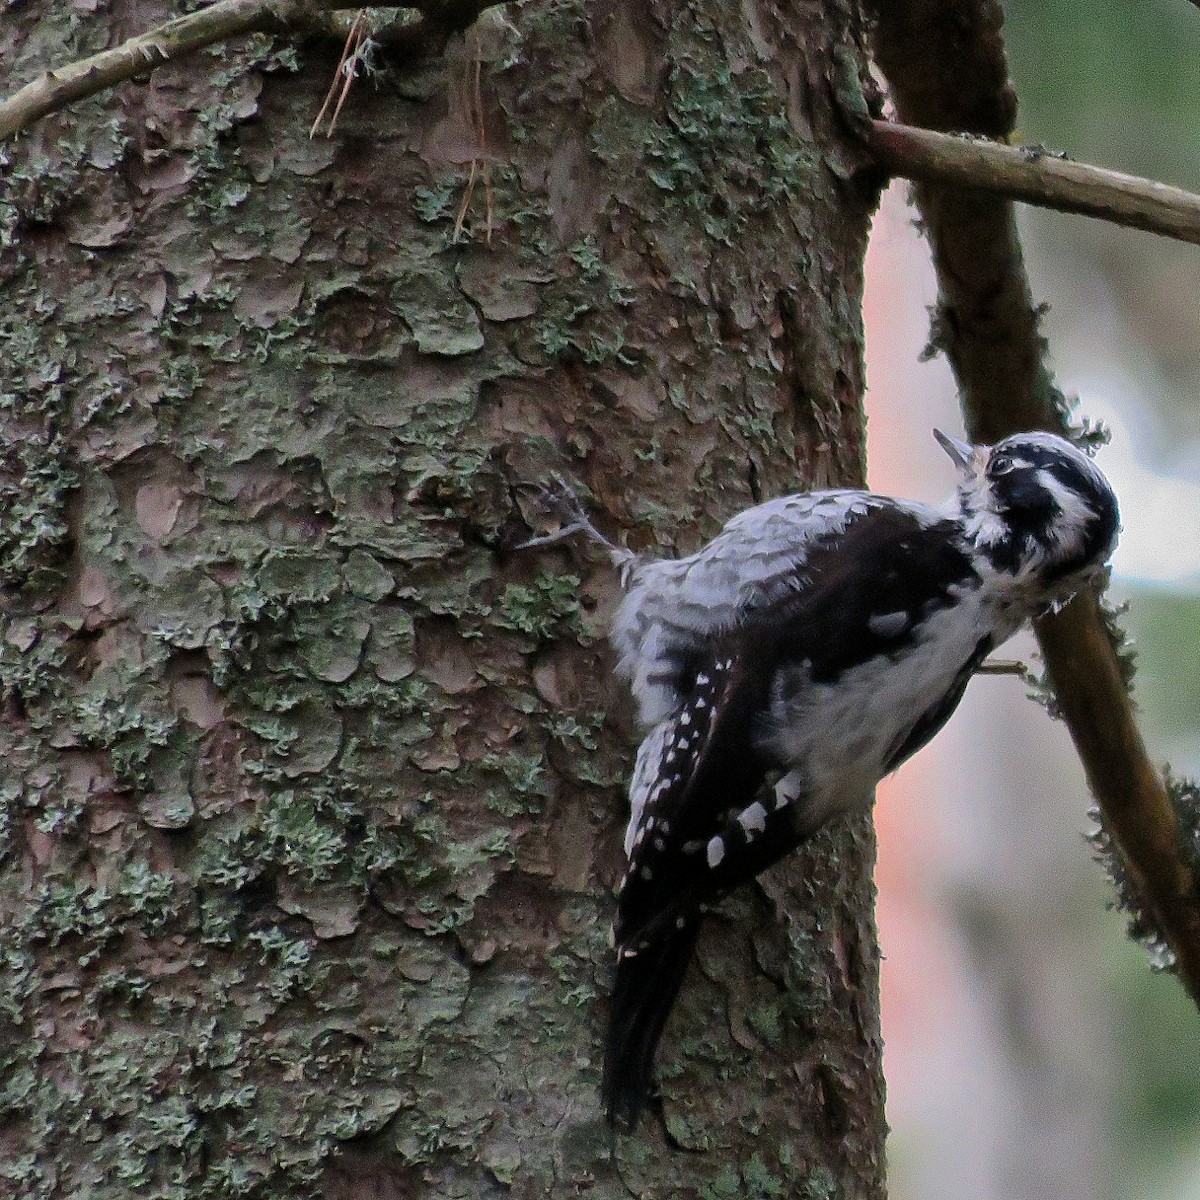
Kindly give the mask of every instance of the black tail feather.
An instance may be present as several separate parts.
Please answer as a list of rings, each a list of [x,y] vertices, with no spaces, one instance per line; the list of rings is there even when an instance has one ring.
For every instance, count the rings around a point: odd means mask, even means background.
[[[655,1053],[667,1019],[676,1000],[692,956],[701,920],[695,914],[682,918],[682,928],[673,923],[669,930],[657,932],[644,947],[635,938],[619,949],[616,976],[607,1036],[602,1095],[609,1124],[631,1133],[650,1094]]]

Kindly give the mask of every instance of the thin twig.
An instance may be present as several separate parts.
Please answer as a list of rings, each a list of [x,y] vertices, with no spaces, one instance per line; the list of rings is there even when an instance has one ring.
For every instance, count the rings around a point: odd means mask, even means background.
[[[453,233],[453,242],[457,243],[460,239],[464,228],[466,219],[474,192],[476,181],[478,159],[473,157],[470,164],[468,181],[458,211]]]
[[[357,75],[358,55],[368,36],[365,9],[360,9],[354,19],[347,41],[348,54],[346,62],[342,68],[344,75],[342,86],[329,125],[326,136],[332,138],[341,112]]]
[[[1088,595],[1037,621],[1035,629],[1062,715],[1077,748],[1104,821],[1150,914],[1174,953],[1178,978],[1200,1005],[1200,894],[1193,866],[1183,857],[1178,819],[1139,732],[1120,664],[1095,597]],[[939,310],[935,339],[949,359],[959,383],[968,431],[975,441],[993,441],[1009,433],[1037,428],[1065,432],[1061,401],[1048,371],[1010,201],[976,189],[922,182],[915,189],[939,281]],[[1000,34],[1003,12],[998,0],[876,0],[875,52],[903,122],[924,128],[960,129],[992,138],[1007,138],[1014,124],[1016,104]]]
[[[1086,215],[1200,245],[1200,195],[1161,183],[1061,158],[1037,147],[1003,145],[986,139],[945,133],[879,120],[873,122],[872,149],[878,163],[891,174],[914,180],[971,187],[1040,206]]]
[[[490,169],[490,156],[487,137],[482,89],[482,50],[477,36],[474,40],[473,63],[474,67],[473,106],[475,128],[484,181],[485,195],[485,220],[486,242],[490,246],[492,241],[493,225],[493,198]]]
[[[345,32],[327,15],[334,11],[361,8],[361,0],[220,0],[208,7],[166,23],[99,54],[49,70],[0,103],[0,140],[14,135],[42,117],[127,80],[144,76],[153,68],[184,57],[208,46],[251,33],[269,32],[344,38]],[[397,55],[405,56],[438,51],[452,34],[468,27],[484,11],[502,0],[424,0],[411,6],[426,13],[422,20],[407,24],[400,23],[377,33],[375,38]]]
[[[309,138],[314,138],[329,107],[341,87],[344,94],[342,74],[346,67],[347,62],[354,54],[361,43],[361,39],[356,39],[366,10],[360,9],[356,14],[345,40],[339,60],[323,103],[309,131]],[[331,121],[327,136],[331,137],[336,123],[337,111]]]
[[[463,94],[469,123],[476,142],[476,151],[471,159],[468,181],[458,211],[452,240],[457,243],[461,238],[479,177],[483,177],[485,196],[486,230],[486,243],[491,245],[493,228],[493,199],[482,92],[482,52],[479,43],[475,38],[471,58],[464,69]]]

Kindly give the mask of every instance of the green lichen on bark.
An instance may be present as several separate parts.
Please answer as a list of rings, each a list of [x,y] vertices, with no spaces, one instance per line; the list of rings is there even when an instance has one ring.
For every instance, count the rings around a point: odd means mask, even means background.
[[[1144,946],[1154,970],[1176,972],[1176,957],[1160,925],[1107,826],[1099,806],[1093,805],[1089,811],[1094,826],[1089,836],[1094,855],[1110,878],[1116,894],[1115,906],[1125,917],[1129,937]],[[1200,785],[1192,778],[1176,775],[1168,767],[1163,772],[1165,790],[1177,823],[1177,835],[1181,858],[1194,872],[1200,864]]]
[[[357,86],[332,141],[306,137],[333,61],[311,54],[301,68],[265,40],[223,49],[40,126],[12,148],[0,209],[3,462],[0,784],[0,1117],[10,1149],[0,1180],[18,1196],[338,1196],[385,1176],[412,1195],[668,1192],[680,1181],[679,1157],[650,1130],[612,1155],[595,1096],[629,737],[600,640],[617,585],[605,567],[565,550],[519,554],[510,549],[542,516],[535,487],[557,469],[585,479],[608,518],[686,545],[756,493],[796,487],[796,460],[833,475],[858,368],[857,275],[867,208],[842,196],[797,120],[782,64],[713,4],[654,11],[549,2],[498,15],[414,76]],[[805,863],[823,918],[779,893],[743,898],[759,926],[790,910],[791,931],[710,939],[662,1066],[671,1136],[709,1148],[684,1169],[691,1192],[794,1190],[840,1154],[845,1132],[791,1138],[750,1154],[750,1129],[787,1130],[794,1076],[763,1063],[777,1049],[808,1079],[812,1047],[832,1040],[874,1081],[878,1046],[828,1015],[860,982],[827,983],[841,961],[872,971],[861,828],[834,842],[859,873]],[[80,23],[37,5],[14,16],[11,70],[21,76],[72,51]],[[670,67],[612,79],[597,46],[616,36]],[[614,130],[641,128],[636,179],[613,174]],[[729,978],[756,980],[744,1021],[727,1012]],[[812,243],[820,226],[839,230],[845,246]],[[466,86],[479,60],[483,112]]]
[[[58,582],[62,547],[67,537],[65,509],[77,479],[63,431],[69,417],[67,395],[76,380],[73,369],[75,357],[64,331],[48,338],[39,332],[39,323],[55,316],[41,292],[19,289],[7,317],[0,322],[0,360],[5,366],[0,386],[0,411],[10,432],[0,447],[0,581],[8,589],[36,593]]]

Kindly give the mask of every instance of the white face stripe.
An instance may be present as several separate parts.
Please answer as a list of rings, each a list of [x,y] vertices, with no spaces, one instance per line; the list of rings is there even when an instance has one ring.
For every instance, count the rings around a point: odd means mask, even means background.
[[[1036,470],[1035,476],[1038,482],[1052,497],[1060,510],[1060,514],[1050,528],[1056,542],[1060,546],[1073,546],[1077,544],[1095,516],[1093,509],[1078,493],[1065,485],[1046,467]]]

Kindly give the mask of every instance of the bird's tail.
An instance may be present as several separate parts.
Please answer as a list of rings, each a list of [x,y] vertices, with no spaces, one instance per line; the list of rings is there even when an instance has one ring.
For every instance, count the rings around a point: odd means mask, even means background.
[[[655,1053],[667,1019],[677,997],[691,959],[700,925],[699,915],[692,914],[671,923],[671,928],[654,932],[643,946],[640,937],[624,943],[618,951],[617,971],[607,1035],[602,1097],[609,1123],[622,1131],[631,1133],[650,1094]]]

